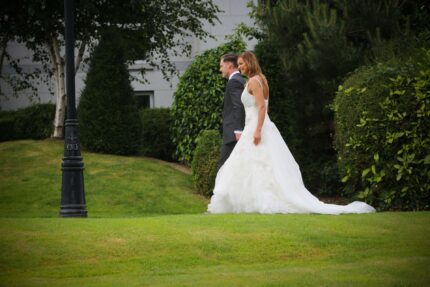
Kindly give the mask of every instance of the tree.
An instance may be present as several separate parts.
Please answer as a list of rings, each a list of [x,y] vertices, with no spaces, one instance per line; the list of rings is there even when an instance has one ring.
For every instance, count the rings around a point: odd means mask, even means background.
[[[137,106],[129,79],[129,75],[125,61],[124,47],[122,46],[120,32],[115,29],[108,29],[103,35],[98,46],[95,51],[91,60],[90,67],[87,75],[85,88],[82,93],[78,109],[78,118],[81,123],[81,143],[87,148],[93,151],[106,153],[127,155],[137,153],[140,147],[140,143],[142,126]]]
[[[96,0],[92,1],[76,0],[75,33],[77,55],[75,61],[75,72],[79,69],[82,61],[88,61],[100,36],[100,31],[107,27],[117,27],[121,32],[121,40],[126,46],[126,58],[129,63],[139,59],[146,59],[150,65],[161,68],[165,77],[169,77],[176,71],[169,59],[169,55],[190,54],[192,45],[186,39],[193,35],[201,39],[209,35],[203,28],[203,19],[213,25],[217,19],[216,14],[220,9],[209,0],[154,0],[150,1],[142,0]],[[1,9],[1,17],[7,21],[10,27],[18,27],[12,31],[17,41],[25,43],[26,47],[34,52],[33,61],[42,63],[44,71],[55,80],[56,109],[54,137],[62,137],[66,98],[65,83],[65,56],[61,48],[64,44],[64,16],[63,1],[53,0],[34,1],[26,0],[17,0],[4,2],[5,9]]]
[[[285,90],[284,96],[289,103],[285,111],[289,118],[291,125],[289,129],[289,142],[301,167],[307,187],[319,193],[335,193],[340,187],[337,173],[336,154],[332,144],[334,131],[333,113],[330,109],[337,88],[346,75],[364,63],[373,61],[378,53],[380,47],[395,38],[408,38],[412,33],[409,23],[419,27],[423,23],[417,15],[424,15],[425,9],[415,8],[416,1],[408,0],[403,1],[363,0],[316,0],[310,1],[288,0],[260,1],[258,6],[254,6],[253,15],[262,32],[277,52],[277,60],[282,63],[285,80],[284,86]],[[420,7],[425,5],[423,1],[418,1]]]
[[[32,91],[32,96],[36,94],[37,90],[31,81],[41,74],[39,69],[30,72],[22,70],[19,64],[20,59],[14,59],[8,50],[8,44],[15,39],[15,35],[22,35],[28,33],[23,24],[24,19],[18,15],[24,14],[25,8],[21,6],[15,1],[7,3],[9,4],[0,6],[0,81],[4,84],[11,87],[14,96],[17,96],[20,91],[31,89]],[[9,64],[10,68],[15,71],[15,74],[7,75],[3,74],[3,64],[6,60]],[[4,94],[0,87],[0,96],[4,96]]]

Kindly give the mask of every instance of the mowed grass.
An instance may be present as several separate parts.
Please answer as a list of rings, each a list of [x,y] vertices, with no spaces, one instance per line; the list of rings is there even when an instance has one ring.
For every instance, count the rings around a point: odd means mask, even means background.
[[[0,286],[7,286],[430,286],[429,268],[430,264],[430,217],[428,212],[414,213],[389,213],[333,216],[323,215],[261,215],[251,214],[229,215],[186,215],[158,216],[142,218],[70,219],[50,218],[22,219],[0,218]]]
[[[279,215],[238,214],[214,215],[205,214],[207,200],[194,193],[191,177],[160,161],[139,157],[122,157],[84,152],[86,194],[89,218],[58,218],[61,182],[61,160],[63,149],[62,142],[48,140],[44,141],[23,141],[0,143],[0,286],[430,286],[430,212],[391,212],[357,215]]]
[[[205,211],[207,206],[207,199],[195,194],[191,176],[182,172],[160,161],[141,157],[129,157],[99,154],[83,151],[85,191],[89,217],[125,217],[155,214],[171,214],[200,213]],[[63,142],[51,140],[37,141],[26,140],[0,143],[0,217],[58,217],[61,197],[61,166],[63,154]]]

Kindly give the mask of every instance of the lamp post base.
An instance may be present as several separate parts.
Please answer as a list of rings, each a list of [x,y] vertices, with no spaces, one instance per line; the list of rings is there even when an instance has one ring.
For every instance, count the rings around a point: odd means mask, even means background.
[[[87,217],[87,213],[86,206],[85,204],[81,205],[61,205],[60,214],[61,217]]]
[[[77,119],[67,119],[65,125],[65,149],[62,167],[62,189],[60,211],[60,216],[65,217],[87,217],[86,205],[84,187],[84,178],[83,174],[84,166],[80,151],[80,146],[78,137],[79,131],[78,132],[79,125]]]

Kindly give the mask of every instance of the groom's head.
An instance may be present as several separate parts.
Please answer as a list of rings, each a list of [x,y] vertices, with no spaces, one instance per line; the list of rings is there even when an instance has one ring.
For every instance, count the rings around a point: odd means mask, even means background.
[[[237,55],[233,54],[226,54],[222,56],[220,60],[220,71],[223,77],[228,79],[230,75],[238,69],[237,59]]]

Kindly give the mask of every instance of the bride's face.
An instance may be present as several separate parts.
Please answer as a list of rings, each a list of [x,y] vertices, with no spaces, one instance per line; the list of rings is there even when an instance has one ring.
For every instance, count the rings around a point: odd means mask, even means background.
[[[248,71],[248,69],[247,65],[244,61],[242,57],[239,57],[238,60],[238,68],[241,74],[246,75],[247,75]]]

